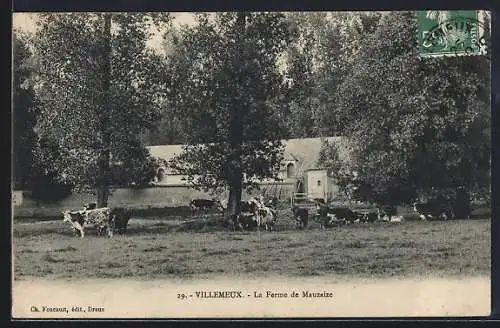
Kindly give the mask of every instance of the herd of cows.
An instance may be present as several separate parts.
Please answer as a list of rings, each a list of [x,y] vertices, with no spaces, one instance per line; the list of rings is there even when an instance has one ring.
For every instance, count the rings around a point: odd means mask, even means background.
[[[233,231],[240,230],[258,230],[262,229],[269,231],[275,229],[278,219],[277,198],[264,201],[262,197],[255,197],[245,201],[241,201],[239,214],[225,215],[226,209],[220,200],[214,199],[195,199],[190,202],[189,209],[193,217],[205,216],[209,213],[220,214],[224,220],[225,225],[230,227]],[[386,206],[378,207],[373,210],[353,210],[347,207],[334,206],[326,203],[322,200],[315,200],[312,207],[298,204],[291,208],[297,229],[302,229],[306,227],[311,219],[318,221],[322,229],[346,224],[365,223],[380,221],[391,222],[403,222],[403,216],[397,215],[395,206]],[[133,214],[129,211],[122,208],[97,208],[96,203],[84,205],[83,210],[63,212],[63,220],[70,223],[74,233],[83,239],[85,226],[95,226],[98,235],[113,236],[115,232],[122,234],[126,232],[128,223]],[[425,202],[414,202],[413,211],[423,220],[470,218],[470,207],[464,204],[457,204],[451,205],[449,201],[438,199]]]

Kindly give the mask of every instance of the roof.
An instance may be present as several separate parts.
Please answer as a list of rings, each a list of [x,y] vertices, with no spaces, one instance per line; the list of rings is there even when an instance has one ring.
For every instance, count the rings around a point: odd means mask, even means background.
[[[151,156],[168,161],[172,159],[176,156],[182,154],[184,145],[160,145],[156,146],[151,146],[145,147],[149,149]]]
[[[310,169],[318,168],[318,161],[322,144],[324,140],[325,141],[332,143],[340,144],[341,140],[341,137],[329,137],[325,138],[305,138],[282,140],[285,147],[284,155],[286,159],[287,156],[295,157],[297,161],[297,165],[296,169],[297,173],[303,172]]]
[[[342,147],[343,143],[342,137],[326,137],[324,138],[303,138],[282,140],[285,149],[283,154],[285,159],[292,159],[297,161],[296,172],[304,172],[305,170],[318,168],[317,164],[323,140],[330,143],[334,143],[340,146],[340,156],[345,158],[347,155],[347,148]],[[153,157],[168,161],[172,159],[183,152],[184,145],[161,145],[157,146],[151,146],[147,147]]]

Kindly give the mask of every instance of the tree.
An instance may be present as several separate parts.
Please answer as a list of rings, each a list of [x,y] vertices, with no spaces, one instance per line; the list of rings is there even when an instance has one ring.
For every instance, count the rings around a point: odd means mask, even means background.
[[[58,168],[53,167],[51,164],[61,160],[61,150],[57,141],[47,137],[37,138],[36,146],[33,148],[34,162],[34,173],[29,185],[29,189],[33,198],[38,202],[49,203],[63,199],[71,194],[73,186],[70,182],[61,179],[61,172],[58,171]],[[50,193],[46,191],[50,189]]]
[[[381,16],[380,12],[335,12],[328,15],[324,23],[317,25],[316,29],[318,36],[317,54],[318,62],[317,74],[318,94],[320,105],[318,116],[319,123],[318,127],[328,136],[345,136],[347,122],[343,120],[342,113],[343,109],[339,104],[342,100],[339,91],[340,86],[347,77],[355,68],[359,54],[365,46],[364,41],[375,29]]]
[[[221,190],[228,187],[231,212],[238,213],[243,189],[254,186],[256,179],[276,178],[281,161],[283,148],[280,140],[283,135],[279,117],[280,102],[280,87],[283,81],[277,66],[277,57],[286,47],[289,37],[288,25],[281,13],[217,13],[213,18],[207,15],[197,15],[197,25],[183,28],[170,58],[171,70],[167,75],[171,76],[169,104],[179,117],[183,117],[183,130],[188,132],[185,152],[172,163],[173,167],[188,176],[188,180],[197,188],[208,190]],[[248,179],[243,181],[244,173]]]
[[[13,151],[14,157],[13,174],[14,188],[19,189],[28,187],[29,183],[33,178],[35,173],[35,166],[33,152],[36,146],[36,135],[34,128],[36,124],[37,114],[36,108],[34,104],[34,93],[32,89],[26,82],[31,77],[31,68],[29,65],[31,54],[24,36],[18,32],[14,32],[13,45],[13,89],[14,89],[12,102],[13,104]]]
[[[357,177],[357,173],[353,170],[349,156],[348,151],[346,151],[346,143],[342,141],[342,144],[330,143],[328,141],[324,141],[321,147],[317,164],[318,168],[323,168],[327,170],[327,175],[333,178],[338,186],[351,201],[353,194],[353,188],[356,187],[353,183]]]
[[[293,38],[285,56],[286,75],[289,85],[286,91],[288,106],[284,115],[291,137],[314,137],[323,135],[340,136],[344,134],[345,122],[339,119],[338,89],[345,77],[351,70],[357,55],[362,47],[364,38],[374,31],[381,14],[377,12],[337,12],[333,13],[314,12],[310,13],[287,13],[293,33]]]
[[[35,55],[37,59],[37,73],[33,82],[41,112],[38,128],[40,136],[57,142],[60,153],[50,164],[61,173],[60,180],[71,183],[78,190],[97,189],[97,206],[107,206],[109,187],[112,183],[112,163],[124,162],[132,154],[144,156],[137,161],[151,162],[147,157],[147,153],[140,151],[125,153],[121,149],[141,149],[141,145],[136,142],[144,129],[150,127],[156,121],[162,89],[158,73],[163,62],[161,56],[146,47],[146,42],[151,36],[151,24],[164,24],[170,20],[167,14],[92,13],[50,14],[46,13],[39,16],[39,28],[32,40]]]
[[[175,116],[175,114],[170,112],[170,107],[166,105],[162,107],[162,111],[158,120],[156,124],[144,132],[141,139],[144,144],[153,146],[157,145],[161,145],[184,144],[186,139],[184,135],[186,131],[183,131],[181,122],[181,118]]]
[[[485,58],[480,56],[448,57],[425,59],[419,58],[416,45],[416,23],[414,13],[399,12],[384,14],[375,32],[367,38],[351,72],[344,80],[339,90],[341,120],[348,122],[347,133],[354,143],[355,170],[359,172],[359,182],[370,187],[372,199],[381,202],[405,202],[415,197],[417,189],[427,194],[434,188],[456,188],[463,185],[468,191],[488,183],[490,142],[489,137],[490,108],[489,99],[489,67]]]
[[[311,13],[288,13],[287,18],[289,21],[291,33],[291,41],[284,55],[284,72],[287,82],[283,91],[287,105],[283,107],[282,117],[285,123],[287,132],[287,137],[293,138],[310,137],[315,137],[319,134],[317,128],[318,124],[317,109],[318,105],[317,92],[318,84],[316,79],[317,75],[314,65],[316,36],[311,26],[311,19],[321,20],[324,18],[321,14]]]

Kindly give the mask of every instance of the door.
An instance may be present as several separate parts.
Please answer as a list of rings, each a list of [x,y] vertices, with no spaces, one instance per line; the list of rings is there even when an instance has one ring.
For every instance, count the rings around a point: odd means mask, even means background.
[[[327,183],[326,178],[326,170],[319,170],[315,171],[308,171],[308,188],[307,192],[309,198],[325,198],[326,184]]]

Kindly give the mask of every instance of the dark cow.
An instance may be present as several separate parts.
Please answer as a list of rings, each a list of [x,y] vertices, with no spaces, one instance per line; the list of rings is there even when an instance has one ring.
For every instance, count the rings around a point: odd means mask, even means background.
[[[261,222],[260,218],[259,211],[263,206],[257,198],[252,198],[247,201],[240,201],[240,209],[239,220],[244,228],[246,230],[250,230],[254,228],[258,228],[261,226]]]
[[[235,229],[244,230],[251,230],[262,227],[266,230],[272,230],[276,226],[277,218],[277,211],[265,205],[257,198],[252,198],[247,201],[240,201],[240,213],[236,215],[230,215],[227,221],[234,231]]]
[[[237,224],[238,227],[242,227],[245,230],[253,230],[254,228],[258,228],[259,224],[259,222],[256,215],[249,213],[241,213],[237,216],[236,220]]]
[[[334,226],[338,226],[346,224],[348,222],[344,219],[339,219],[336,215],[332,213],[328,213],[325,217],[318,216],[320,221],[320,225],[322,229],[326,229],[326,228]]]
[[[255,199],[251,198],[253,199],[251,199],[247,201],[241,201],[240,204],[240,212],[243,213],[247,213],[256,214],[257,210],[259,207],[259,202]]]
[[[113,208],[110,215],[114,218],[114,230],[120,234],[124,234],[127,230],[128,222],[131,218],[132,216],[132,212],[123,208]]]
[[[375,212],[371,212],[364,214],[363,221],[363,222],[367,222],[371,223],[376,221],[380,219],[379,213]]]
[[[189,206],[191,210],[192,215],[194,215],[202,213],[206,215],[207,214],[209,209],[215,209],[215,210],[223,215],[224,211],[224,208],[222,204],[219,200],[213,199],[194,199],[190,202]]]
[[[346,207],[332,207],[325,205],[321,205],[317,207],[317,212],[320,217],[324,217],[328,216],[333,217],[334,215],[337,219],[352,223],[353,222],[358,218],[356,214],[350,209]]]
[[[297,228],[302,229],[306,227],[307,227],[309,214],[308,209],[294,206],[292,209],[293,214],[295,218]]]
[[[351,219],[350,223],[354,222],[357,223],[364,223],[368,222],[365,214],[361,212],[353,211],[354,220]]]
[[[232,228],[232,231],[237,231],[235,230],[243,231],[244,229],[243,225],[240,219],[240,215],[239,215],[231,214],[228,219],[226,219],[227,224]]]
[[[348,208],[344,207],[332,207],[325,205],[318,204],[317,209],[317,216],[319,217],[321,226],[322,228],[326,228],[335,225],[340,225],[345,224],[349,222],[354,222],[357,218],[354,212]]]

